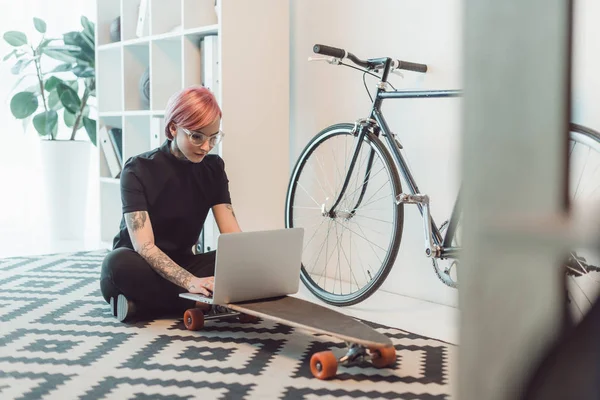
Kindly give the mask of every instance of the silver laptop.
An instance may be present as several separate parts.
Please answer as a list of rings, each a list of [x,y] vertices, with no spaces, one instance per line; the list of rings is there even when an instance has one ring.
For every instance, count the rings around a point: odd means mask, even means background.
[[[304,232],[303,228],[284,229],[223,234],[218,237],[215,272],[213,297],[207,297],[201,294],[181,293],[181,297],[210,304],[224,304],[275,297],[296,293],[299,288],[301,260]]]

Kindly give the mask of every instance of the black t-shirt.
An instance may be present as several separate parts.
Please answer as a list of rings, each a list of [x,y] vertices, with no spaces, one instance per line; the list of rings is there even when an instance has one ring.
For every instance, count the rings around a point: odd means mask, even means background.
[[[217,155],[206,155],[202,162],[198,163],[178,159],[170,152],[169,145],[170,141],[166,140],[160,147],[133,157],[126,162],[121,173],[120,184],[123,214],[138,211],[147,211],[151,222],[156,246],[171,257],[191,253],[192,248],[197,241],[210,208],[216,204],[231,203],[227,177],[223,159]],[[121,247],[133,248],[124,217],[122,217],[119,233],[114,237],[113,249]]]

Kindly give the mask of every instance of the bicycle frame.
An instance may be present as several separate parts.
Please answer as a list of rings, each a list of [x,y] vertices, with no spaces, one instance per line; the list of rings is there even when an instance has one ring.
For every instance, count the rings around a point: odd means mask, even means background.
[[[388,77],[392,59],[386,58],[368,60],[373,63],[383,65],[383,72],[377,90],[369,118],[357,121],[355,130],[357,138],[352,157],[342,188],[334,204],[329,211],[329,216],[335,216],[335,210],[344,195],[350,180],[364,137],[370,130],[379,137],[381,132],[405,182],[407,183],[409,194],[399,193],[395,195],[397,203],[417,204],[424,222],[426,245],[426,253],[427,257],[446,258],[456,258],[460,249],[452,245],[461,210],[460,205],[460,190],[455,202],[446,233],[444,237],[430,215],[429,208],[429,199],[427,195],[422,195],[404,157],[401,152],[402,147],[391,131],[381,111],[383,101],[389,99],[402,99],[456,97],[462,95],[460,90],[408,91],[386,91]],[[363,188],[352,213],[356,210],[362,201],[371,170],[375,150],[371,150],[367,164]]]

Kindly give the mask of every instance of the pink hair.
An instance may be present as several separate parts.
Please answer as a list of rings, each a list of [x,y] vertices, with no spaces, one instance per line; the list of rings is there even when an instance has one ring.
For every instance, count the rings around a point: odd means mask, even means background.
[[[165,134],[171,141],[173,138],[170,129],[174,124],[191,130],[198,130],[214,122],[217,118],[222,116],[222,112],[213,93],[207,88],[200,86],[191,86],[173,94],[169,100],[165,112]]]

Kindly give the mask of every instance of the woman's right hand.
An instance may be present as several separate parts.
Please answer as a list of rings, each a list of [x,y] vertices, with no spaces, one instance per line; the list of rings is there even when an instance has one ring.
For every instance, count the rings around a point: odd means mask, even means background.
[[[214,276],[209,277],[201,278],[196,277],[190,280],[190,283],[187,289],[191,293],[195,293],[204,295],[211,298],[214,287]]]

